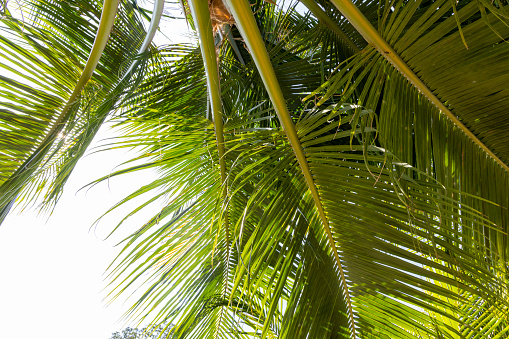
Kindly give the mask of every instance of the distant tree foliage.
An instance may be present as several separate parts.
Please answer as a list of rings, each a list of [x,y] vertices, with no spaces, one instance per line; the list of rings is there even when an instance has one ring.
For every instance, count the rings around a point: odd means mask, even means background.
[[[117,332],[113,333],[110,339],[168,339],[173,338],[171,331],[171,326],[167,326],[163,324],[158,327],[154,329],[150,327],[146,327],[141,329],[128,327],[121,331],[122,332]]]

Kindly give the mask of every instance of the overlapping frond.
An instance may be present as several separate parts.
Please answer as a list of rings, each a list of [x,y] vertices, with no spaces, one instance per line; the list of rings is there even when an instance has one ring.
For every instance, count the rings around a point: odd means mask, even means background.
[[[507,233],[507,188],[508,172],[499,164],[504,161],[505,146],[495,146],[505,133],[496,131],[504,128],[506,99],[491,99],[505,90],[507,72],[501,69],[500,57],[507,52],[507,45],[503,40],[506,28],[504,16],[500,16],[501,10],[489,4],[473,2],[462,2],[456,9],[450,1],[437,1],[429,3],[399,1],[384,7],[378,23],[379,36],[394,49],[386,53],[398,53],[404,62],[411,68],[412,76],[417,76],[450,113],[457,117],[463,126],[459,128],[440,110],[429,96],[416,88],[414,83],[402,69],[396,67],[384,51],[368,48],[349,62],[340,67],[340,71],[326,83],[327,93],[320,101],[324,102],[340,90],[345,101],[356,97],[359,103],[377,112],[380,122],[378,126],[381,143],[401,160],[412,165],[438,180],[442,184],[495,202],[498,206],[476,202],[465,196],[456,196],[462,201],[476,207],[491,218],[500,227]],[[490,234],[486,232],[491,244],[496,248],[494,261],[507,262],[507,236],[503,234]],[[351,69],[359,70],[359,76],[352,76]],[[467,50],[463,42],[473,40]],[[485,147],[490,149],[491,155],[485,152]],[[358,96],[352,88],[357,88]],[[486,13],[486,8],[493,13]],[[473,139],[468,133],[475,135]]]
[[[226,300],[220,295],[225,256],[224,234],[220,225],[221,186],[218,171],[218,159],[210,160],[215,139],[208,123],[186,124],[185,131],[178,131],[179,117],[175,115],[153,122],[158,142],[147,155],[158,159],[160,167],[169,167],[166,179],[155,183],[151,188],[168,187],[164,194],[171,199],[167,207],[134,235],[117,270],[127,274],[127,285],[150,277],[152,286],[140,301],[141,310],[148,313],[154,307],[164,308],[156,315],[162,319],[168,317],[177,324],[176,331],[183,337],[196,335],[207,336],[215,331],[214,325],[221,307],[228,307],[220,337],[234,337],[233,333],[291,338],[308,335],[349,337],[348,313],[338,274],[317,212],[290,147],[280,129],[256,128],[261,111],[244,122],[225,126],[228,137],[226,158],[230,172],[229,189],[231,196],[228,206],[234,244],[230,265],[235,268],[229,282],[232,293]],[[466,331],[479,334],[479,329],[466,322],[467,314],[483,313],[487,302],[502,313],[505,307],[497,294],[504,281],[497,280],[498,270],[483,260],[488,249],[479,234],[484,226],[499,232],[483,215],[472,209],[456,210],[462,230],[443,227],[453,216],[443,215],[438,205],[428,200],[443,201],[444,207],[454,207],[457,202],[441,193],[442,186],[424,181],[418,182],[407,175],[400,179],[385,165],[383,153],[376,147],[368,158],[369,173],[360,144],[351,151],[349,127],[337,133],[338,119],[346,126],[353,116],[314,109],[297,125],[339,247],[353,299],[357,328],[361,336],[414,338],[416,334],[434,336],[449,322],[460,323]],[[150,140],[150,135],[141,135],[132,141],[137,144]],[[399,324],[396,328],[383,323],[388,319]],[[403,199],[394,192],[401,189],[407,193]],[[188,166],[191,158],[196,167]],[[450,333],[459,334],[457,327]],[[173,127],[161,128],[161,124]]]
[[[189,22],[200,34],[200,46],[178,45],[163,47],[145,68],[144,77],[123,100],[116,118],[125,136],[110,147],[137,147],[142,153],[114,175],[150,168],[158,169],[158,180],[138,189],[111,210],[152,192],[127,218],[155,202],[163,202],[164,208],[124,241],[124,248],[111,268],[113,300],[142,284],[146,289],[126,315],[142,321],[175,323],[172,333],[179,338],[503,338],[509,333],[508,265],[509,175],[500,163],[507,164],[506,127],[508,31],[505,3],[486,1],[349,1],[363,16],[353,17],[335,0],[303,1],[313,14],[299,15],[293,3],[279,8],[263,0],[250,1],[208,1],[208,7],[217,6],[228,19],[215,26],[216,37],[211,35],[213,21],[203,2],[192,2]],[[24,95],[38,115],[20,121],[3,115],[19,136],[9,152],[20,157],[37,139],[55,117],[47,104],[61,105],[72,83],[55,72],[49,73],[32,89],[18,82],[4,80],[5,85]],[[102,86],[76,112],[76,130],[82,131],[78,117],[101,103],[107,112],[124,66],[117,65],[123,47],[111,44],[93,80]],[[71,53],[31,42],[20,65],[30,72],[30,61],[40,68],[71,69],[76,78],[88,46],[77,44]],[[48,38],[71,44],[78,31],[51,22]],[[31,51],[66,57],[70,64],[48,57],[39,63]],[[359,21],[391,49],[383,50],[359,26]],[[12,111],[22,106],[9,96],[6,104]],[[3,162],[15,169],[15,157],[4,155]],[[22,136],[22,123],[35,126]],[[16,50],[17,43],[11,44],[3,50]],[[405,64],[400,68],[388,54]],[[88,28],[98,20],[80,23]],[[21,29],[11,25],[24,40]]]
[[[303,109],[289,100],[290,117],[299,118],[296,131],[318,193],[314,200],[293,153],[296,146],[288,142],[267,103],[266,89],[275,78],[261,80],[253,69],[248,51],[223,45],[219,51],[223,113],[225,120],[225,159],[228,172],[228,204],[224,206],[218,189],[209,191],[207,186],[193,187],[194,193],[178,200],[187,190],[177,189],[173,206],[191,206],[165,225],[187,221],[202,197],[212,195],[200,209],[209,213],[209,245],[196,237],[204,232],[193,228],[196,238],[183,233],[171,243],[164,242],[154,253],[172,253],[166,257],[154,256],[142,263],[145,270],[157,263],[152,288],[144,298],[147,310],[168,300],[157,319],[170,316],[180,336],[253,337],[348,337],[352,335],[377,338],[490,336],[505,332],[507,327],[506,275],[499,242],[505,238],[506,224],[490,221],[487,210],[500,210],[500,206],[461,191],[468,186],[447,179],[448,166],[438,148],[444,133],[426,134],[442,121],[447,127],[450,122],[395,69],[375,48],[368,46],[356,55],[335,65],[319,51],[310,54],[311,41],[318,38],[326,52],[339,44],[320,31],[312,31],[309,19],[288,15],[281,25],[272,26],[264,21],[271,12],[262,4],[256,16],[284,98],[301,97],[323,79],[335,73],[312,93],[317,103],[322,105],[352,100],[363,105],[343,106],[335,104],[328,109]],[[190,51],[179,62],[172,62],[167,81],[176,80],[171,86],[155,81],[154,89],[141,90],[138,99],[155,108],[131,108],[130,112],[142,120],[156,117],[166,110],[179,113],[172,118],[206,116],[207,102],[203,76],[183,65],[200,65],[199,54]],[[162,242],[152,237],[166,237],[184,227],[160,228],[152,221],[153,235],[142,242],[148,245]],[[340,251],[340,262],[335,259],[315,199],[323,206],[334,244]],[[231,223],[232,255],[227,255],[224,229],[219,221],[226,210]],[[175,277],[160,268],[166,263],[186,263]],[[175,156],[160,165],[173,167],[171,176],[177,178],[182,167],[170,163],[183,161]],[[151,247],[137,247],[126,258],[132,264]],[[209,156],[201,156],[217,166],[211,141],[202,144]],[[172,94],[167,101],[145,96],[164,92]],[[279,34],[291,22],[295,22],[292,34]],[[360,3],[373,22],[377,18],[368,12],[373,6]],[[185,93],[179,96],[172,92],[178,86],[189,89]],[[225,283],[231,293],[227,299],[221,293]],[[360,47],[364,45],[357,35],[350,34]],[[325,282],[329,288],[317,291],[316,286]],[[471,181],[470,173],[463,171],[460,177]],[[232,267],[225,280],[223,271],[225,267]],[[500,315],[496,318],[487,316],[487,311]],[[129,282],[140,278],[130,275]],[[173,140],[171,134],[161,140]],[[346,298],[344,285],[351,297]],[[220,181],[216,172],[215,185]]]
[[[2,86],[4,90],[2,129],[3,149],[2,153],[1,210],[6,214],[15,200],[27,203],[34,201],[40,195],[45,203],[54,202],[59,196],[63,186],[77,161],[83,153],[129,83],[129,79],[124,76],[136,54],[134,47],[140,46],[145,36],[145,31],[131,3],[113,2],[101,13],[102,3],[95,1],[64,2],[54,1],[37,1],[24,4],[23,21],[7,15],[2,22]]]

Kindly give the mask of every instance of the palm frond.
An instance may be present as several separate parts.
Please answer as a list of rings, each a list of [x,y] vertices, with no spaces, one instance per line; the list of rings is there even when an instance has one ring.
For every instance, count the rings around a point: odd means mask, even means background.
[[[3,122],[5,151],[1,157],[6,160],[2,167],[1,203],[3,214],[7,213],[14,200],[23,201],[26,205],[40,195],[45,203],[54,202],[59,196],[63,186],[76,163],[128,84],[127,80],[122,82],[120,76],[125,69],[132,73],[128,66],[133,55],[131,47],[140,45],[144,33],[143,28],[129,4],[123,4],[117,9],[118,2],[108,2],[103,12],[105,20],[99,20],[101,6],[96,2],[65,3],[49,1],[40,1],[27,4],[26,14],[31,20],[22,22],[10,17],[6,18],[2,28],[5,32],[2,44],[4,60],[1,67],[9,72],[2,79],[3,87],[12,93],[4,103],[5,111]],[[23,138],[14,138],[20,134],[27,135]],[[119,46],[123,46],[124,50],[119,50]],[[95,30],[99,36],[94,37]]]
[[[175,324],[172,333],[179,338],[507,338],[508,330],[507,7],[501,1],[304,1],[312,13],[298,14],[295,1],[280,8],[265,1],[190,1],[189,25],[198,32],[199,45],[170,45],[153,52],[138,71],[129,69],[134,51],[121,58],[123,47],[108,43],[92,81],[102,86],[75,113],[106,116],[113,108],[119,108],[115,118],[124,135],[104,148],[136,148],[141,152],[112,176],[156,168],[158,179],[138,189],[110,209],[110,212],[134,200],[140,202],[112,231],[115,231],[134,214],[142,214],[147,206],[162,202],[162,209],[121,243],[124,246],[110,269],[112,300],[145,285],[144,291],[125,316],[140,321]],[[91,1],[83,21],[82,12],[73,14],[78,25],[62,25],[55,18],[60,8],[49,2],[37,7],[38,18],[24,30],[11,23],[10,33],[27,42],[23,49],[18,43],[1,43],[2,52],[11,59],[3,65],[15,74],[17,62],[27,72],[18,72],[38,86],[31,88],[24,82],[2,77],[4,106],[11,110],[28,107],[39,115],[0,115],[11,128],[13,155],[21,157],[52,123],[56,108],[63,106],[91,46],[99,14]],[[126,18],[125,28],[140,23],[125,3],[119,13]],[[31,106],[24,106],[5,89],[15,89]],[[70,70],[75,78],[67,79],[55,70]],[[60,151],[79,150],[88,144],[77,142],[77,150],[63,145]],[[2,158],[15,172],[16,162],[9,156]],[[19,49],[24,57],[19,62],[12,56]],[[45,70],[41,80],[32,69]],[[35,54],[49,55],[41,62]]]
[[[115,272],[116,280],[129,287],[149,272],[150,288],[131,312],[158,321],[170,319],[180,337],[212,336],[219,337],[347,337],[388,338],[443,337],[447,338],[503,335],[507,329],[506,269],[500,256],[502,239],[506,239],[506,224],[494,221],[488,211],[500,211],[500,206],[447,177],[448,166],[438,149],[453,133],[425,135],[437,125],[451,123],[371,45],[334,67],[331,58],[320,59],[321,52],[310,54],[308,47],[317,36],[325,49],[341,47],[325,33],[310,29],[317,23],[297,15],[286,15],[274,26],[263,26],[256,46],[245,37],[248,53],[222,45],[220,52],[221,96],[224,118],[226,181],[218,179],[219,156],[206,120],[201,128],[188,123],[206,115],[207,97],[205,76],[197,51],[176,46],[167,52],[169,75],[157,70],[140,90],[123,116],[127,125],[155,131],[135,137],[124,146],[148,142],[146,156],[160,159],[148,165],[168,169],[159,181],[138,191],[126,200],[172,181],[174,189],[163,194],[171,199],[166,208],[129,239]],[[281,84],[298,85],[311,73],[331,77],[307,97],[317,96],[318,105],[331,105],[325,109],[285,103],[287,92],[276,89]],[[264,10],[255,13],[257,25],[277,18],[267,5],[255,4]],[[231,254],[227,255],[222,219],[227,212],[230,224]],[[302,98],[317,81],[313,78],[292,95]],[[376,24],[371,4],[358,3]],[[224,188],[219,182],[226,183],[229,192],[226,207],[220,193]],[[193,157],[196,169],[188,171],[188,155]],[[266,48],[269,53],[263,62],[255,60]],[[247,22],[233,9],[238,3],[230,7],[237,21]],[[463,168],[460,177],[467,182],[472,178]],[[231,294],[226,299],[221,292],[226,283]],[[295,138],[287,138],[289,126],[294,126]],[[200,173],[197,186],[189,173]],[[288,25],[302,28],[283,34]],[[384,23],[391,22],[390,13],[379,19]],[[178,61],[170,57],[182,52],[186,53]],[[210,173],[208,185],[199,181]],[[244,37],[247,29],[236,25]],[[149,315],[152,308],[159,307],[157,314]],[[300,65],[299,72],[289,72],[296,65]],[[298,162],[294,154],[301,152],[302,159]],[[242,10],[249,16],[252,10],[246,7]],[[275,121],[272,109],[281,117]],[[186,142],[178,136],[186,132]],[[325,219],[331,232],[323,228]],[[250,71],[256,63],[259,72]],[[419,7],[418,15],[427,11]],[[490,317],[488,311],[501,316]]]

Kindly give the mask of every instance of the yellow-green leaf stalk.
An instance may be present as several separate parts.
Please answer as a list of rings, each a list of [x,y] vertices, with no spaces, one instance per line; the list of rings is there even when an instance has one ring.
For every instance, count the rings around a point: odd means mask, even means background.
[[[110,35],[114,22],[120,0],[104,0],[102,12],[99,25],[92,48],[85,66],[79,79],[71,95],[64,106],[62,110],[55,120],[52,126],[38,147],[26,161],[17,169],[15,173],[0,186],[0,221],[5,217],[17,196],[27,180],[36,170],[40,161],[45,157],[53,142],[64,127],[71,113],[71,108],[76,102],[81,92],[92,76],[103,52]]]
[[[63,127],[63,125],[67,119],[70,108],[74,105],[78,97],[85,86],[92,76],[102,55],[110,34],[111,30],[113,26],[118,6],[120,0],[105,0],[103,4],[103,8],[98,29],[92,48],[85,66],[79,79],[71,95],[63,109],[43,143],[44,144],[46,140],[53,139],[56,133],[60,132]]]
[[[225,158],[224,135],[222,115],[221,91],[218,65],[215,45],[215,41],[212,28],[208,0],[188,0],[191,13],[199,38],[201,51],[205,69],[208,91],[212,113],[218,152],[222,189],[222,197],[224,209],[223,224],[225,231],[227,255],[223,289],[223,295],[227,294],[230,254],[230,241],[228,213],[226,208],[228,197],[226,169]],[[222,321],[223,317],[224,308],[222,308],[218,324]]]
[[[369,43],[376,47],[383,56],[403,75],[429,100],[475,143],[509,173],[509,167],[500,159],[474,134],[462,123],[454,113],[453,114],[420,79],[394,50],[371,24],[358,8],[349,0],[330,0],[344,16]]]
[[[137,54],[141,54],[145,52],[150,45],[157,31],[163,13],[164,5],[164,0],[155,0],[154,4],[151,21],[144,40],[142,44],[139,49]],[[137,66],[138,62],[134,61],[129,68],[125,73],[121,81],[122,81],[131,73],[133,69]]]
[[[321,201],[295,127],[287,107],[286,102],[278,82],[267,51],[249,4],[246,0],[225,0],[240,32],[247,46],[256,65],[283,128],[291,145],[305,179],[318,211],[324,228],[339,271],[341,282],[345,295],[351,324],[352,336],[355,337],[355,327],[351,300],[342,265],[334,239],[332,235],[331,229]]]
[[[221,98],[217,59],[215,48],[215,40],[213,35],[208,4],[208,0],[188,0],[188,2],[199,37],[201,51],[206,73],[208,92],[211,106],[219,157],[220,170],[223,189],[223,199],[226,199],[227,192],[226,177],[226,168],[224,156],[225,151],[224,144],[224,139]],[[228,229],[226,229],[226,236],[229,237]]]

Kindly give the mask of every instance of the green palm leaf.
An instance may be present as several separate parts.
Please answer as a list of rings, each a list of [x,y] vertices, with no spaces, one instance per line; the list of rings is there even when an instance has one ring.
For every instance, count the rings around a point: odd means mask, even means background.
[[[440,337],[483,336],[504,333],[508,319],[483,317],[488,309],[503,315],[508,307],[502,296],[506,288],[505,269],[495,261],[486,261],[485,257],[497,257],[498,247],[484,237],[503,238],[505,226],[493,224],[475,209],[498,209],[494,205],[457,190],[463,186],[440,185],[434,180],[436,163],[428,161],[429,168],[416,169],[399,159],[409,162],[405,142],[393,142],[389,152],[375,145],[373,119],[379,98],[386,98],[382,110],[390,98],[408,99],[414,96],[398,96],[391,87],[401,81],[382,55],[369,47],[345,63],[323,88],[327,90],[320,103],[330,103],[335,92],[343,91],[343,100],[356,98],[373,110],[361,110],[359,106],[334,105],[328,110],[307,109],[291,112],[286,121],[292,125],[297,117],[301,117],[296,125],[298,143],[289,142],[263,101],[269,98],[259,89],[284,83],[284,73],[270,75],[262,83],[256,74],[249,81],[226,70],[232,67],[238,72],[253,63],[240,63],[235,53],[224,47],[220,67],[224,114],[232,120],[225,125],[229,201],[227,207],[234,243],[231,257],[223,252],[225,239],[219,222],[222,209],[217,196],[199,210],[211,213],[207,229],[213,242],[206,247],[203,240],[187,235],[162,244],[155,253],[180,253],[168,259],[194,264],[153,271],[154,283],[143,299],[146,312],[160,303],[165,303],[155,320],[168,316],[176,322],[179,336],[302,337],[312,334],[321,337]],[[267,47],[275,69],[289,65],[305,55],[306,48],[293,48],[293,42],[311,42],[309,29],[298,30],[273,46],[270,41],[278,33],[276,28],[262,33],[262,47],[246,46],[253,56]],[[169,214],[163,213],[146,226],[155,233],[123,258],[132,265],[141,254],[148,253],[150,244],[161,244],[155,237],[165,237],[174,222],[188,222],[185,214],[174,214],[163,229],[154,222]],[[180,82],[166,87],[197,89],[202,80],[184,66],[197,58],[190,53],[172,66],[174,79]],[[195,117],[198,102],[196,94],[185,98],[173,93],[166,103],[152,96],[148,102],[179,109],[179,117]],[[191,206],[212,193],[206,185],[201,185],[183,200],[173,200],[171,209],[176,211],[177,206]],[[236,268],[230,274],[228,300],[220,296],[222,271],[226,266]],[[182,168],[178,157],[170,157],[161,166],[175,168],[170,177],[177,178]],[[394,128],[381,119],[378,128],[385,145]],[[315,291],[316,269],[332,287],[322,292]],[[209,148],[214,142],[201,143],[202,159],[218,164]],[[280,104],[279,115],[286,110],[284,96],[276,91],[271,100]],[[143,262],[144,270],[161,264],[162,256]],[[140,109],[138,116],[156,118],[157,111]],[[305,151],[305,160],[296,162],[293,154],[300,148]],[[130,285],[141,276],[130,274],[127,266],[123,266]],[[342,251],[339,259],[332,254],[331,240]],[[201,91],[201,110],[206,111],[206,91]],[[231,89],[252,100],[247,101],[231,95]],[[269,64],[258,61],[262,77]],[[420,98],[415,107],[433,107]],[[311,181],[301,175],[308,164]],[[330,237],[323,229],[324,217],[330,228]],[[179,295],[172,295],[172,286],[179,286]],[[154,145],[153,155],[165,149]],[[201,134],[204,128],[185,131]],[[314,185],[317,189],[314,195],[307,190]],[[152,123],[144,118],[134,124]],[[356,112],[345,116],[350,106]],[[205,231],[192,228],[197,235]],[[143,135],[136,142],[149,139]],[[345,268],[340,275],[338,264]],[[346,291],[351,295],[349,307]],[[311,62],[305,69],[314,69]],[[321,214],[317,204],[324,206]]]
[[[126,315],[140,321],[175,323],[174,336],[188,338],[506,338],[509,330],[507,253],[509,209],[506,136],[507,44],[507,17],[505,3],[486,1],[302,1],[311,12],[303,16],[295,10],[295,2],[279,8],[264,1],[191,1],[189,22],[198,32],[199,45],[169,45],[152,54],[136,81],[121,80],[129,66],[116,67],[117,76],[108,77],[108,62],[100,63],[94,79],[104,87],[95,92],[86,112],[102,112],[100,125],[116,100],[121,100],[116,120],[124,136],[106,147],[139,148],[141,153],[111,175],[156,168],[160,178],[136,190],[110,210],[138,199],[139,205],[113,229],[151,204],[162,203],[164,207],[123,242],[124,248],[110,268],[112,300],[144,284],[145,290]],[[30,47],[20,65],[29,71],[32,63],[45,70],[44,82],[29,74],[41,86],[33,89],[11,80],[5,82],[49,115],[15,119],[4,113],[4,124],[18,125],[11,147],[19,156],[35,145],[41,133],[17,133],[24,126],[39,126],[43,132],[55,115],[48,103],[61,105],[73,83],[54,72],[77,64],[37,62]],[[55,14],[47,19],[52,32],[43,39],[57,39],[80,34],[74,25],[67,28],[55,24]],[[123,46],[107,44],[103,59],[112,61]],[[77,44],[75,53],[66,53],[67,60],[81,60],[89,49]],[[5,105],[12,109],[21,106],[4,90]],[[5,168],[16,168],[14,157],[5,156]],[[1,48],[15,50],[18,44],[4,43]],[[21,28],[9,27],[22,38]]]
[[[4,217],[15,200],[28,202],[42,194],[44,203],[49,203],[57,199],[72,169],[128,84],[128,79],[119,77],[134,55],[130,49],[120,50],[116,46],[138,46],[143,38],[143,29],[131,6],[122,4],[117,10],[118,2],[106,2],[102,20],[98,20],[100,6],[96,2],[58,3],[49,1],[29,3],[26,13],[35,18],[30,21],[21,22],[11,17],[5,19],[3,28],[6,33],[3,37],[4,62],[1,67],[17,78],[2,77],[2,85],[9,93],[3,118],[5,151],[2,155],[3,162],[0,205]],[[12,136],[21,134],[26,136],[18,139]],[[132,66],[126,73],[131,74]],[[101,57],[104,51],[107,57]],[[147,42],[142,48],[147,49]],[[19,58],[15,53],[22,53]],[[63,10],[67,15],[61,16]],[[86,65],[80,70],[87,59]]]

